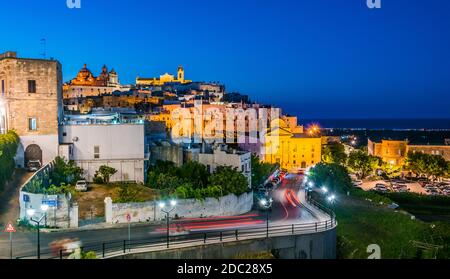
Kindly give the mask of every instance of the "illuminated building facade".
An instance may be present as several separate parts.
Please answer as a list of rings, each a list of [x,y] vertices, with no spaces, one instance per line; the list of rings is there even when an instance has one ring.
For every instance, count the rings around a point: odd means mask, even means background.
[[[174,83],[185,84],[190,83],[193,81],[191,80],[186,80],[185,77],[185,73],[184,68],[180,65],[178,68],[177,73],[177,77],[168,73],[166,73],[158,78],[145,78],[137,77],[136,80],[136,85],[139,86],[162,86],[168,83]]]
[[[281,168],[286,169],[289,171],[294,171],[302,169],[306,169],[313,166],[321,161],[321,156],[322,142],[321,137],[311,136],[306,133],[299,133],[295,131],[296,129],[291,127],[284,121],[280,119],[277,124],[273,124],[272,130],[266,133],[264,147],[262,153],[263,160],[268,163],[279,164]]]
[[[408,152],[419,152],[432,155],[437,155],[442,156],[445,160],[450,161],[450,145],[415,145],[409,144],[408,140],[383,140],[377,143],[368,139],[368,151],[369,155],[380,157],[385,162],[398,166],[402,166],[407,156]]]
[[[76,77],[67,83],[63,87],[63,95],[64,99],[93,96],[99,96],[105,94],[110,94],[116,91],[127,91],[131,88],[121,86],[119,80],[117,72],[113,69],[109,72],[107,66],[103,66],[102,70],[99,76],[95,77],[85,64],[83,68],[79,71]]]

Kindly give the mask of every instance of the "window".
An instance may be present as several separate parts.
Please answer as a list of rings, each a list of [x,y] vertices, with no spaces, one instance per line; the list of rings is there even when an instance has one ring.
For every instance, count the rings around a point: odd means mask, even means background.
[[[36,93],[36,81],[34,80],[28,80],[28,93]]]
[[[4,95],[5,91],[5,82],[3,79],[1,82],[1,94]]]
[[[29,118],[28,121],[28,127],[30,131],[36,131],[37,129],[37,122],[36,118]]]
[[[100,157],[100,146],[94,146],[94,159],[99,159]]]

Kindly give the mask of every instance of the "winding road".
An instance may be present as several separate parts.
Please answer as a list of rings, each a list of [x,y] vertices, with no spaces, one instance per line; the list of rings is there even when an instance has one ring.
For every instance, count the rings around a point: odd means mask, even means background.
[[[273,206],[268,218],[271,227],[295,224],[306,224],[323,221],[330,216],[325,216],[318,211],[305,205],[304,191],[302,187],[302,176],[288,175],[273,192]],[[210,233],[240,229],[253,229],[257,230],[266,227],[266,212],[253,211],[240,216],[222,216],[207,218],[195,218],[175,220],[171,221],[170,230],[170,236],[204,233]],[[79,230],[45,233],[41,233],[41,254],[49,257],[53,254],[49,246],[54,241],[66,239],[73,239],[81,242],[84,247],[105,242],[119,242],[128,239],[128,225],[122,225],[118,227],[90,230]],[[37,233],[32,231],[14,233],[13,257],[35,257],[37,244]],[[131,239],[163,239],[167,231],[166,224],[132,224],[131,229]],[[9,235],[5,233],[0,233],[0,258],[9,258]]]

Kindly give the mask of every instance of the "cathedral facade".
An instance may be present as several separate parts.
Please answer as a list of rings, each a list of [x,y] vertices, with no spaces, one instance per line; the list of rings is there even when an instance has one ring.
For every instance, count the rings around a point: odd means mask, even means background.
[[[119,82],[119,78],[117,73],[113,68],[110,72],[106,66],[106,65],[102,67],[102,71],[98,77],[95,77],[85,64],[83,68],[79,71],[76,77],[64,85],[63,90],[63,95],[64,99],[68,99],[75,98],[91,96],[99,96],[105,94],[110,94],[115,91],[123,91],[121,86]],[[127,87],[126,90],[130,90]]]
[[[137,77],[136,80],[136,85],[139,86],[162,86],[168,83],[172,83],[185,84],[190,83],[193,81],[191,80],[187,80],[185,79],[185,75],[184,68],[180,65],[178,68],[177,73],[177,77],[168,73],[166,73],[158,78],[145,78]]]

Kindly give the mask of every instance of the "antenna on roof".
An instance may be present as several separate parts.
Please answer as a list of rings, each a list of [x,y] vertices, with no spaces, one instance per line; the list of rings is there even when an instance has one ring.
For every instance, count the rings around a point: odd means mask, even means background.
[[[46,59],[46,39],[44,38],[43,37],[40,41],[40,42],[42,49],[43,53],[42,51],[41,56],[44,58],[42,59]]]

